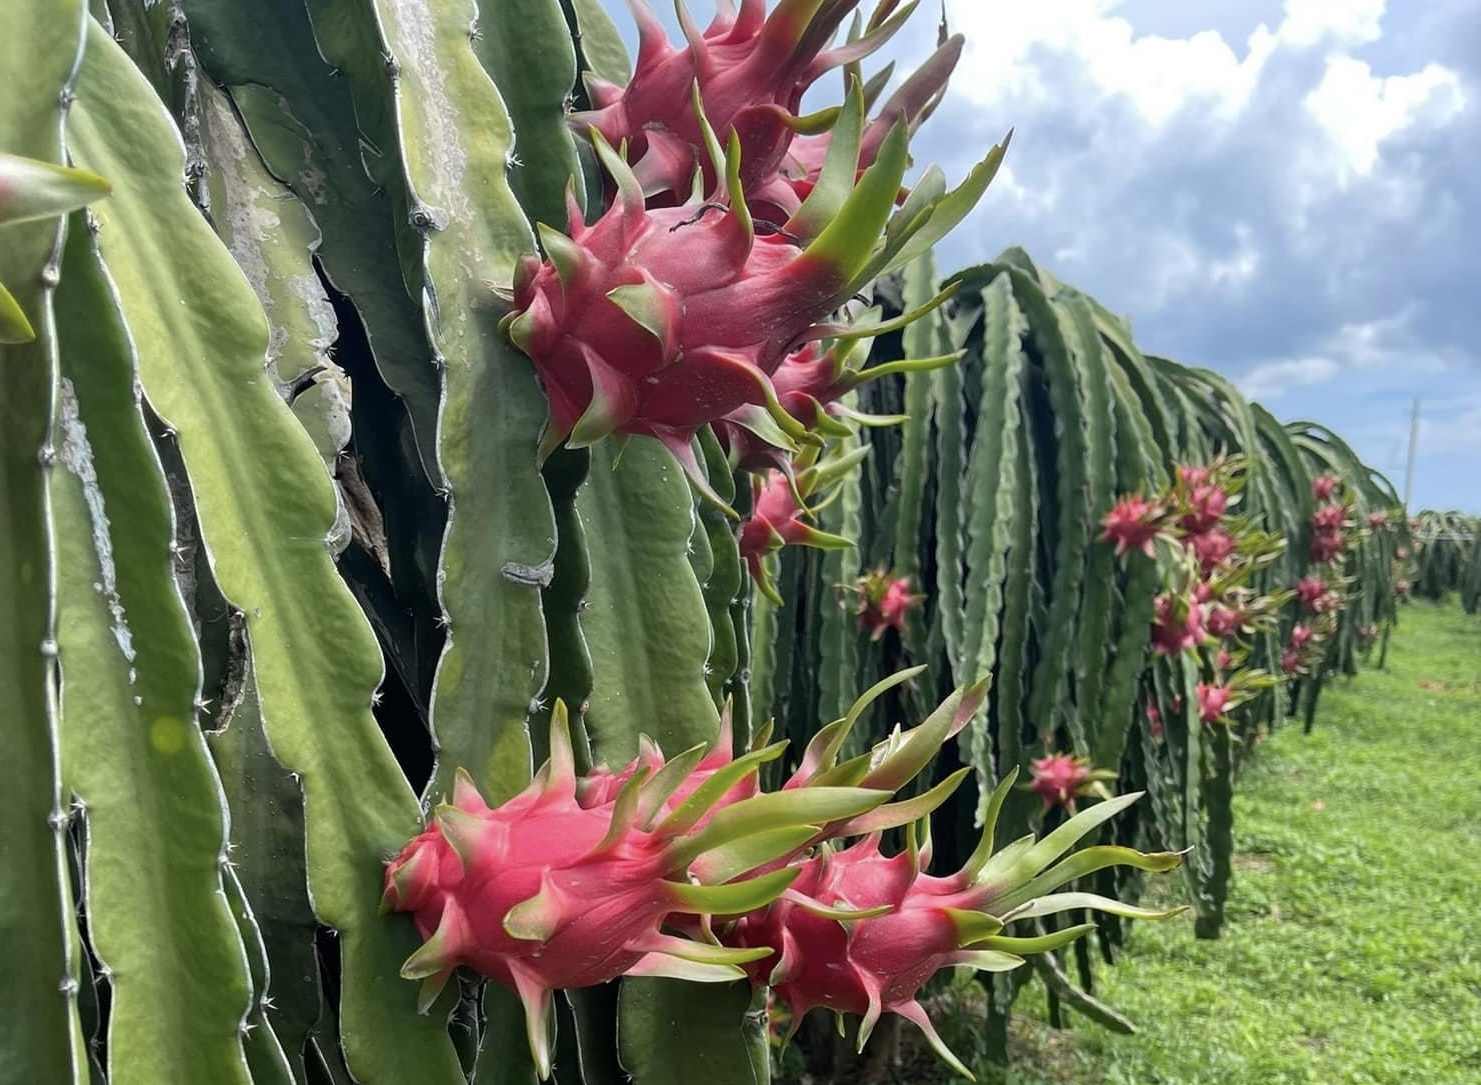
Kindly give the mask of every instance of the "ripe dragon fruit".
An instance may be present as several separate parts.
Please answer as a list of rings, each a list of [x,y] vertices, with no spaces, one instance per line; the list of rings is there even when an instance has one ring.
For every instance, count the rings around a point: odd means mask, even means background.
[[[858,595],[856,612],[861,629],[869,633],[872,641],[881,640],[888,628],[903,631],[907,614],[924,602],[925,596],[911,593],[911,577],[893,577],[882,568],[860,578],[852,590]]]
[[[1205,683],[1198,683],[1196,689],[1200,718],[1204,723],[1215,723],[1233,706],[1234,692],[1229,686]]]
[[[1177,477],[1186,486],[1190,488],[1206,485],[1211,477],[1211,470],[1206,467],[1188,465],[1177,467]]]
[[[743,772],[755,773],[759,759],[720,779],[710,778],[672,808],[668,803],[683,780],[681,772],[635,772],[607,804],[583,806],[578,800],[574,758],[564,705],[557,704],[551,718],[550,757],[527,789],[498,807],[488,807],[466,774],[459,774],[452,802],[436,808],[432,825],[408,844],[386,869],[383,910],[411,912],[424,944],[404,962],[402,976],[425,981],[420,1002],[425,1012],[457,966],[464,965],[516,991],[525,1007],[529,1042],[542,1080],[550,1077],[548,1023],[553,989],[592,986],[626,974],[722,981],[740,977],[739,967],[760,955],[687,940],[660,930],[667,916],[744,913],[773,901],[800,873],[787,866],[747,880],[734,879],[794,852],[818,834],[820,824],[853,820],[884,803],[890,791],[846,786],[814,786],[744,799],[712,814],[714,803]]]
[[[1221,487],[1207,483],[1192,486],[1186,498],[1186,506],[1179,522],[1186,531],[1194,535],[1207,532],[1216,527],[1226,511],[1228,504],[1228,495]]]
[[[516,270],[509,312],[500,324],[534,363],[550,404],[550,419],[541,443],[542,458],[563,442],[581,448],[611,434],[653,436],[671,450],[699,490],[717,502],[690,442],[697,428],[746,407],[763,408],[792,440],[805,431],[779,404],[771,377],[787,355],[812,340],[858,338],[900,328],[950,297],[948,289],[923,306],[884,324],[850,327],[826,321],[862,284],[919,256],[966,215],[989,183],[1003,152],[997,147],[956,190],[918,185],[892,220],[893,201],[908,161],[904,128],[898,125],[885,140],[877,160],[855,181],[862,103],[856,86],[841,114],[828,164],[815,191],[782,230],[758,234],[742,185],[740,141],[733,131],[725,152],[701,117],[701,130],[722,186],[708,202],[697,194],[682,206],[648,210],[639,177],[599,132],[592,132],[597,154],[618,188],[613,206],[589,228],[571,198],[567,236],[541,224],[539,233],[548,261],[527,255]]]
[[[1135,495],[1127,495],[1119,500],[1101,520],[1103,531],[1101,541],[1114,542],[1116,557],[1121,556],[1132,550],[1139,550],[1148,557],[1155,557],[1154,540],[1163,527],[1166,514],[1164,506],[1158,502]]]
[[[1313,529],[1319,532],[1338,532],[1344,527],[1346,518],[1346,509],[1340,504],[1328,504],[1320,507],[1316,510],[1312,518]]]
[[[1092,796],[1102,798],[1111,797],[1104,784],[1117,778],[1113,770],[1095,769],[1088,758],[1064,754],[1051,753],[1030,762],[1031,780],[1025,787],[1042,798],[1045,810],[1059,805],[1073,812],[1076,798]]]
[[[1340,530],[1328,532],[1324,531],[1315,533],[1312,538],[1309,551],[1311,560],[1318,564],[1327,564],[1333,562],[1343,554],[1346,544],[1345,536]]]
[[[712,23],[701,32],[680,0],[677,11],[686,46],[672,47],[661,24],[645,0],[628,0],[639,32],[639,50],[632,78],[624,88],[587,76],[586,87],[595,108],[568,118],[581,133],[594,127],[614,146],[627,141],[641,188],[646,196],[685,195],[697,170],[714,170],[705,153],[705,119],[724,137],[735,133],[744,156],[741,180],[750,190],[774,178],[796,134],[819,131],[836,122],[837,108],[804,117],[797,114],[806,89],[828,70],[862,60],[887,42],[915,9],[915,2],[880,23],[859,39],[834,49],[825,48],[859,0],[782,0],[768,16],[764,0],[743,0],[739,11],[726,2],[719,5]],[[697,86],[705,117],[694,105],[689,90]]]
[[[1243,623],[1243,616],[1238,610],[1220,603],[1211,605],[1206,615],[1206,627],[1209,634],[1215,637],[1223,638],[1233,636]]]
[[[1299,623],[1292,627],[1289,637],[1289,644],[1292,649],[1302,650],[1314,637],[1314,630],[1310,627]]]
[[[1154,651],[1158,654],[1172,655],[1199,647],[1206,639],[1203,607],[1193,600],[1164,592],[1154,599],[1154,619],[1152,627],[1152,643]]]
[[[896,1013],[917,1025],[943,1060],[968,1078],[972,1075],[941,1040],[917,997],[922,986],[943,967],[964,966],[987,971],[1008,971],[1024,963],[1024,955],[1055,950],[1095,928],[1087,923],[1042,935],[1004,936],[1006,925],[1076,909],[1098,910],[1125,917],[1162,919],[1185,910],[1154,911],[1132,907],[1089,893],[1053,893],[1057,888],[1087,874],[1119,864],[1162,873],[1180,864],[1179,853],[1144,854],[1122,846],[1087,847],[1050,867],[1082,837],[1136,800],[1137,793],[1095,804],[1037,842],[1029,836],[993,853],[997,819],[1016,772],[1002,780],[989,800],[981,842],[960,871],[944,878],[927,874],[931,846],[917,847],[913,824],[903,852],[884,856],[876,833],[841,851],[826,850],[801,864],[801,874],[784,895],[764,910],[745,915],[721,934],[724,944],[745,949],[770,949],[774,955],[745,965],[756,987],[769,985],[790,1010],[793,1032],[809,1010],[819,1007],[862,1016],[857,1039],[860,1051],[883,1013]]]
[[[1323,599],[1328,595],[1328,589],[1324,580],[1317,576],[1304,576],[1296,583],[1296,594],[1301,605],[1305,610],[1315,613],[1321,612],[1324,608],[1322,604]]]
[[[1386,527],[1389,523],[1388,514],[1383,511],[1375,511],[1367,515],[1366,524],[1370,530],[1380,530]]]
[[[1229,558],[1235,552],[1236,543],[1233,537],[1221,528],[1214,527],[1188,537],[1185,542],[1198,561],[1205,575],[1210,573]]]
[[[1315,500],[1323,502],[1330,500],[1340,486],[1340,479],[1331,474],[1322,474],[1312,479],[1312,493]]]

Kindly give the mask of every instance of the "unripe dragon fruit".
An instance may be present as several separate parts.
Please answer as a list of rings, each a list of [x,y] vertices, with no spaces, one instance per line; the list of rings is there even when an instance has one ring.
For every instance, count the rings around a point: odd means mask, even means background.
[[[1139,550],[1148,557],[1155,557],[1154,540],[1164,525],[1166,510],[1159,502],[1136,495],[1129,495],[1120,499],[1102,519],[1103,532],[1100,537],[1102,541],[1115,542],[1115,556],[1119,557],[1132,550]]]
[[[882,568],[860,578],[853,589],[857,595],[856,612],[861,629],[869,633],[872,641],[879,641],[888,629],[903,631],[907,614],[924,602],[925,596],[911,593],[911,578],[892,576]]]
[[[898,329],[944,301],[951,289],[897,319],[863,328],[826,321],[862,284],[915,258],[960,221],[985,189],[1002,156],[999,147],[953,193],[919,184],[893,220],[891,209],[908,160],[903,126],[890,132],[875,163],[855,182],[861,103],[856,92],[844,108],[834,152],[817,189],[782,230],[758,233],[741,184],[740,138],[733,133],[725,153],[700,116],[706,144],[723,184],[708,201],[697,194],[682,206],[648,210],[637,175],[597,131],[592,133],[597,154],[618,188],[612,208],[588,228],[572,198],[567,237],[541,223],[539,233],[548,261],[527,255],[516,271],[509,312],[500,324],[534,363],[550,404],[550,419],[540,447],[542,457],[562,443],[582,447],[611,434],[652,436],[670,448],[699,490],[716,501],[690,442],[698,427],[748,408],[763,408],[790,439],[801,438],[805,431],[779,404],[771,378],[786,356],[810,340],[858,338]]]
[[[1207,683],[1198,683],[1196,688],[1200,718],[1205,723],[1217,722],[1230,708],[1235,692],[1227,686]]]
[[[574,759],[564,706],[558,703],[551,717],[551,756],[526,790],[498,807],[488,807],[466,774],[459,773],[453,801],[437,808],[431,826],[408,844],[386,869],[383,909],[410,912],[425,943],[402,965],[404,978],[425,980],[420,1004],[428,1009],[455,967],[466,966],[516,991],[525,1007],[531,1049],[542,1080],[550,1076],[548,1020],[553,989],[592,986],[626,974],[724,981],[742,976],[738,967],[758,957],[666,934],[660,929],[669,915],[734,915],[764,906],[786,889],[799,873],[787,867],[747,880],[734,879],[794,852],[818,834],[818,825],[856,818],[882,804],[890,792],[868,788],[817,786],[748,798],[711,814],[727,780],[705,782],[674,808],[668,803],[683,780],[681,772],[635,773],[610,803],[584,806],[578,801]]]
[[[1340,485],[1339,478],[1331,474],[1322,474],[1312,479],[1312,493],[1315,500],[1324,502],[1330,500]]]
[[[775,955],[746,966],[756,986],[770,986],[791,1011],[793,1030],[815,1006],[862,1016],[857,1038],[860,1051],[883,1013],[897,1013],[918,1026],[943,1060],[965,1076],[972,1076],[939,1037],[917,997],[922,986],[941,968],[963,966],[988,971],[1008,971],[1024,964],[1024,955],[1055,950],[1095,928],[1093,924],[1076,925],[1047,935],[1018,937],[1001,934],[1007,924],[1077,909],[1094,909],[1125,917],[1161,919],[1184,910],[1150,911],[1087,893],[1053,893],[1055,889],[1089,873],[1121,864],[1156,872],[1169,871],[1182,861],[1178,853],[1145,854],[1119,846],[1088,847],[1050,867],[1084,835],[1136,800],[1137,793],[1095,804],[1038,842],[1028,837],[993,854],[997,817],[1016,773],[1004,778],[990,798],[981,842],[960,872],[945,878],[929,875],[930,847],[918,848],[913,824],[903,852],[885,857],[874,834],[837,853],[825,850],[802,864],[802,872],[784,896],[764,910],[746,915],[721,935],[726,945],[770,949]]]
[[[1154,618],[1151,638],[1154,651],[1158,654],[1172,655],[1199,647],[1206,639],[1203,606],[1186,597],[1176,597],[1170,593],[1163,593],[1154,599]]]
[[[1227,509],[1228,495],[1222,488],[1213,484],[1205,483],[1192,486],[1188,496],[1186,510],[1180,518],[1180,524],[1188,532],[1195,535],[1209,531],[1217,525]]]
[[[1102,798],[1111,797],[1104,784],[1115,779],[1116,774],[1113,770],[1095,769],[1089,759],[1072,755],[1049,753],[1043,757],[1032,760],[1030,765],[1031,779],[1026,788],[1042,797],[1045,810],[1058,806],[1073,812],[1076,798],[1092,796]]]
[[[571,114],[570,123],[582,132],[595,127],[614,147],[626,140],[643,193],[648,196],[687,194],[696,170],[714,171],[705,149],[705,118],[724,137],[736,134],[745,160],[740,179],[750,190],[773,179],[796,134],[828,128],[839,114],[836,109],[805,117],[798,114],[803,94],[814,81],[833,68],[859,61],[885,44],[915,9],[914,2],[854,42],[832,49],[825,48],[859,0],[782,0],[768,16],[764,0],[743,0],[738,12],[729,4],[719,4],[713,22],[701,32],[680,0],[677,16],[687,44],[675,48],[646,0],[628,0],[639,32],[639,50],[632,79],[623,88],[586,76],[593,110]],[[690,89],[697,86],[704,118],[693,102]]]
[[[1198,561],[1205,575],[1210,573],[1234,553],[1236,544],[1232,536],[1220,528],[1214,527],[1188,537],[1185,542]]]

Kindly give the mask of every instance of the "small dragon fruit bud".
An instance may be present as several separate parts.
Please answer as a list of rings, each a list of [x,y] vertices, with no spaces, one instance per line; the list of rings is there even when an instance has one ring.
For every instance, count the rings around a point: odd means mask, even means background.
[[[1214,527],[1188,537],[1186,542],[1199,562],[1205,575],[1209,574],[1233,554],[1236,546],[1235,541],[1229,533],[1217,527]]]
[[[1170,593],[1163,593],[1154,600],[1154,620],[1152,628],[1152,642],[1155,653],[1170,655],[1197,648],[1206,640],[1203,607],[1187,597],[1176,598]]]
[[[526,790],[496,807],[488,807],[466,774],[459,773],[452,802],[436,808],[432,826],[411,841],[386,869],[384,910],[410,911],[424,943],[403,965],[402,976],[425,981],[419,1005],[429,1008],[455,967],[464,965],[516,991],[525,1007],[530,1047],[542,1080],[551,1075],[548,1023],[552,990],[592,986],[625,974],[721,981],[733,979],[760,953],[729,950],[664,933],[660,928],[669,915],[737,914],[767,905],[789,886],[800,871],[787,867],[744,880],[734,880],[801,847],[818,832],[818,824],[852,819],[881,805],[890,792],[863,788],[821,786],[741,800],[704,820],[725,788],[709,780],[675,808],[665,809],[684,778],[679,772],[636,773],[610,803],[584,807],[579,801],[573,754],[564,705],[558,702],[551,718],[551,756]]]
[[[1160,503],[1134,495],[1128,495],[1117,502],[1101,521],[1104,530],[1100,537],[1102,541],[1115,542],[1115,556],[1119,557],[1131,550],[1138,550],[1150,557],[1155,557],[1154,540],[1164,525],[1166,510]]]
[[[852,540],[818,529],[806,521],[809,512],[799,499],[800,483],[780,471],[770,471],[764,481],[753,475],[753,502],[750,515],[739,530],[739,550],[760,590],[777,605],[783,604],[764,561],[767,556],[787,545],[804,545],[824,549],[842,549],[854,546]]]
[[[1228,686],[1204,683],[1199,683],[1196,688],[1200,717],[1203,722],[1210,723],[1218,721],[1230,708],[1234,693]]]
[[[1322,474],[1312,479],[1312,493],[1315,500],[1324,502],[1330,500],[1340,486],[1340,481],[1334,474]]]
[[[746,966],[756,986],[770,986],[790,1009],[793,1032],[806,1012],[818,1006],[862,1016],[857,1043],[861,1051],[883,1013],[895,1013],[914,1023],[943,1060],[966,1077],[972,1075],[942,1041],[917,997],[923,985],[942,968],[962,966],[988,971],[1009,971],[1023,964],[1025,955],[1055,950],[1095,928],[1085,923],[1041,936],[1003,935],[1005,925],[1084,907],[1130,918],[1162,919],[1185,910],[1151,911],[1090,894],[1052,892],[1079,877],[1117,864],[1162,873],[1180,864],[1180,853],[1145,854],[1115,846],[1088,847],[1056,863],[1080,838],[1137,799],[1136,793],[1100,803],[1076,815],[1042,841],[1015,845],[1011,863],[1006,850],[992,854],[997,818],[1017,771],[1002,780],[988,801],[982,840],[961,871],[944,878],[928,874],[930,846],[918,847],[913,824],[903,852],[885,857],[876,833],[837,853],[825,851],[801,864],[799,879],[772,906],[744,916],[721,935],[726,945],[771,949],[773,956]]]
[[[1205,483],[1193,486],[1187,500],[1186,510],[1182,515],[1179,522],[1184,529],[1194,535],[1208,532],[1216,526],[1225,513],[1228,503],[1228,495],[1220,486]]]
[[[1115,779],[1114,771],[1094,769],[1088,758],[1051,753],[1031,761],[1031,782],[1025,787],[1042,797],[1046,810],[1055,806],[1063,807],[1073,812],[1076,798],[1090,796],[1110,798],[1104,782]]]

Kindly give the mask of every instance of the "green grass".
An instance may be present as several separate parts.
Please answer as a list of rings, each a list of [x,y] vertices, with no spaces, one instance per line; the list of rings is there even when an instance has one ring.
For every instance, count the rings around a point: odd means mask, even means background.
[[[1014,1085],[1067,1082],[1133,1085],[1408,1083],[1481,1083],[1481,639],[1481,620],[1455,608],[1421,603],[1406,608],[1391,647],[1388,669],[1337,682],[1326,691],[1312,736],[1291,723],[1262,745],[1239,781],[1236,802],[1237,861],[1226,931],[1219,942],[1195,941],[1190,920],[1139,925],[1117,966],[1101,970],[1097,994],[1139,1023],[1138,1035],[1118,1037],[1070,1015],[1070,1028],[1059,1032],[1044,1026],[1042,996],[1026,993],[1015,1028]]]

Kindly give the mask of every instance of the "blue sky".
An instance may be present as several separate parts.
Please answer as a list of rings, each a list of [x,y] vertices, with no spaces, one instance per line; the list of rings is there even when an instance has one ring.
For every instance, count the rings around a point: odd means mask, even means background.
[[[969,40],[946,102],[913,142],[917,162],[936,161],[955,179],[1011,126],[1016,134],[1004,170],[972,216],[937,249],[943,271],[991,257],[1010,244],[1021,244],[1045,267],[1129,318],[1142,349],[1223,371],[1282,418],[1315,418],[1339,431],[1401,487],[1411,397],[1421,397],[1422,426],[1413,505],[1481,509],[1481,174],[1474,160],[1481,143],[1481,2],[1472,0],[1042,0],[1029,3],[946,0],[950,24]],[[929,0],[886,52],[907,72],[933,45],[935,13]]]

